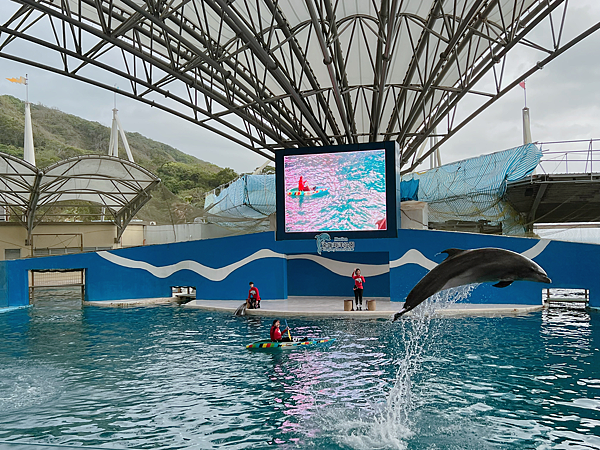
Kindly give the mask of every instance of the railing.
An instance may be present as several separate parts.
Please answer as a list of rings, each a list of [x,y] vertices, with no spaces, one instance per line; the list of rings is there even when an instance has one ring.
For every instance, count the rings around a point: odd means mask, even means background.
[[[600,173],[600,139],[590,139],[588,140],[575,140],[565,141],[543,142],[538,143],[543,153],[541,160],[538,166],[539,172],[547,174],[583,174],[581,173],[592,174],[595,168]]]

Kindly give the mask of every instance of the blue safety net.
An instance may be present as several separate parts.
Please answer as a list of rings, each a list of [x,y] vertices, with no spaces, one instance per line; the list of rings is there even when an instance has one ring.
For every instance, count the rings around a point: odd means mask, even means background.
[[[212,222],[232,228],[251,228],[255,229],[268,228],[268,216],[276,212],[275,175],[243,175],[226,187],[207,193],[205,200],[205,217]]]
[[[523,218],[503,199],[508,182],[518,180],[531,175],[540,161],[542,154],[541,150],[533,143],[518,147],[452,163],[420,173],[409,174],[402,177],[403,182],[418,181],[418,200],[428,203],[429,222],[446,222],[454,220],[465,221],[475,221],[484,220],[492,224],[502,224],[503,234],[523,234],[525,230]]]

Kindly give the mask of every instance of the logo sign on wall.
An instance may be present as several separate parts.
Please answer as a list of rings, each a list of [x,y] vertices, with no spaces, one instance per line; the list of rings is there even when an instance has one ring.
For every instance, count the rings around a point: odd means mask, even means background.
[[[335,237],[333,241],[328,233],[322,233],[315,236],[317,248],[317,252],[320,256],[324,252],[355,251],[355,241],[350,241],[345,237]]]

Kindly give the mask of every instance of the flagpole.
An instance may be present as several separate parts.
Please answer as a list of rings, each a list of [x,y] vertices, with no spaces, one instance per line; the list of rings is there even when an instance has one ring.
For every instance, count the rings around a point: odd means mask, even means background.
[[[524,103],[525,103],[524,107],[527,108],[526,97],[526,80],[524,80],[519,83],[519,86],[523,88],[524,92]]]
[[[26,88],[26,103],[29,103],[28,98],[28,74],[26,74],[25,82]]]

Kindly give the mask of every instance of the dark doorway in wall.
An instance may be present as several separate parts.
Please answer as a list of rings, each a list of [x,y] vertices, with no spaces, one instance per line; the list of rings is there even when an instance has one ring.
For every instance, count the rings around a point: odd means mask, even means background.
[[[180,304],[184,304],[196,299],[196,288],[193,286],[172,286],[171,288],[172,292],[172,296],[175,300],[175,302]]]
[[[30,304],[36,304],[37,302],[58,301],[72,301],[81,304],[85,297],[85,269],[64,269],[60,270],[29,270],[29,300]]]

